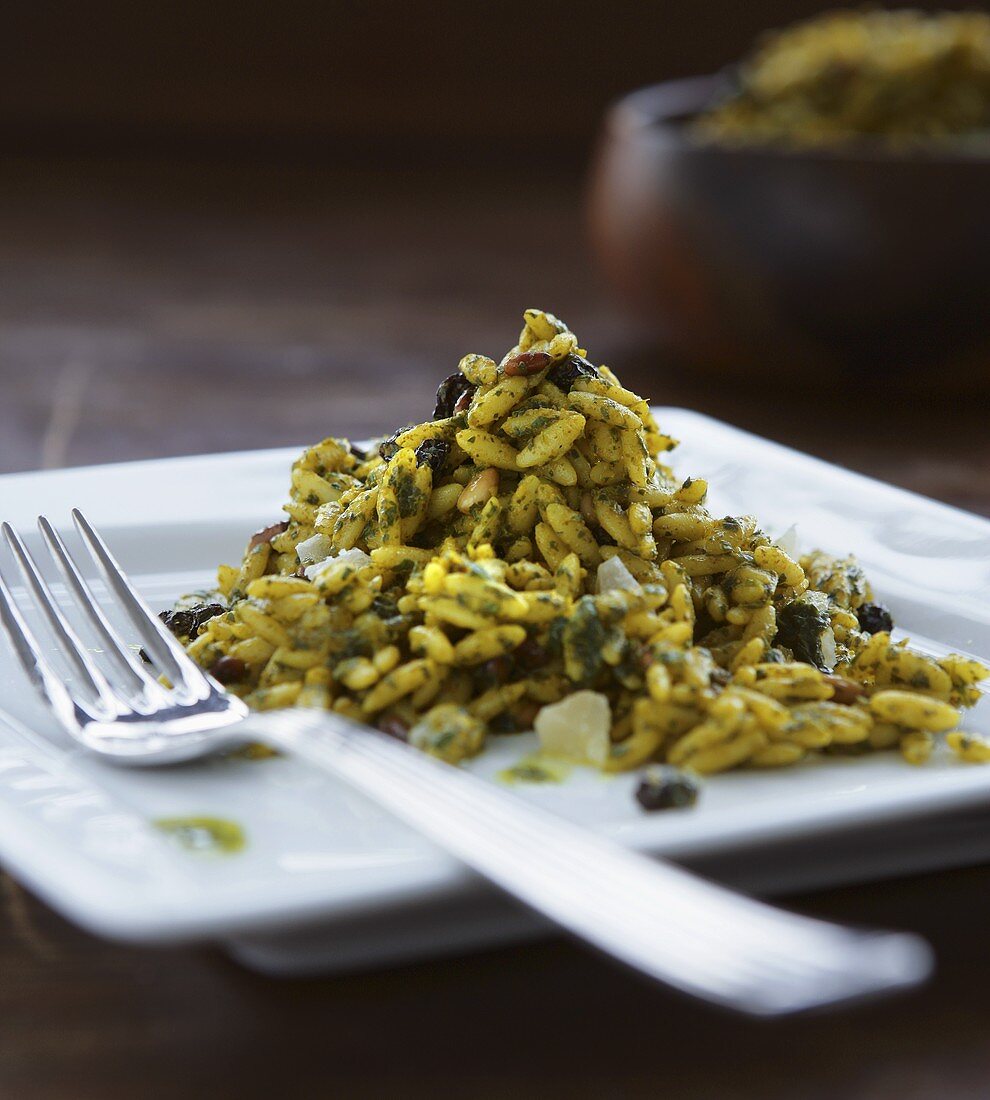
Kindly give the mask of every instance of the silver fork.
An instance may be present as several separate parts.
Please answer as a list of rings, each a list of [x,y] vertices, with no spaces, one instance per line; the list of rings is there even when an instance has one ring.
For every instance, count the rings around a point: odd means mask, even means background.
[[[250,716],[245,705],[195,665],[134,589],[96,531],[76,509],[71,513],[83,542],[147,651],[175,687],[166,690],[116,632],[58,533],[44,517],[38,519],[44,546],[106,656],[106,669],[99,667],[72,628],[36,561],[9,523],[1,527],[33,602],[46,619],[54,641],[75,667],[77,682],[67,682],[56,673],[0,573],[0,618],[23,668],[67,732],[88,749],[118,764],[166,765],[259,738],[341,778],[516,898],[588,943],[659,980],[695,996],[755,1015],[779,1015],[916,985],[930,973],[932,962],[929,946],[912,934],[854,930],[778,910],[700,879],[668,863],[646,858],[373,730],[330,712],[298,709]]]

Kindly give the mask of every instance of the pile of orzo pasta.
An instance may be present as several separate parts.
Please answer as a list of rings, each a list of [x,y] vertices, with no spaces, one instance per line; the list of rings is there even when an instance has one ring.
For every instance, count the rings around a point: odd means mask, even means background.
[[[393,733],[444,759],[455,762],[480,752],[488,734],[536,729],[545,752],[616,772],[659,761],[704,775],[740,766],[789,766],[812,754],[898,748],[911,763],[926,760],[939,733],[966,760],[990,758],[990,747],[957,731],[959,708],[974,704],[987,669],[969,657],[930,657],[890,638],[891,622],[854,559],[795,553],[766,535],[752,516],[716,517],[706,507],[706,481],[677,479],[661,459],[677,443],[657,426],[646,401],[624,387],[605,366],[593,366],[566,325],[549,313],[528,309],[519,342],[499,361],[473,353],[440,386],[434,419],[398,431],[367,454],[345,440],[327,439],[305,451],[292,467],[288,519],[254,535],[240,565],[220,567],[217,593],[166,617],[196,660],[256,709],[296,706],[329,708]]]

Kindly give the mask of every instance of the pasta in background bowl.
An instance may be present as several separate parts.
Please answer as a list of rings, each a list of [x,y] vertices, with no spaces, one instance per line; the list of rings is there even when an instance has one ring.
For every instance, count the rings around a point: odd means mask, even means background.
[[[990,16],[979,12],[928,14],[912,11],[833,11],[766,37],[750,57],[716,76],[671,81],[638,89],[615,104],[606,116],[591,178],[589,211],[593,240],[605,272],[629,308],[692,367],[790,386],[861,387],[867,395],[895,387],[960,394],[968,386],[990,383],[990,218],[985,197],[990,187]]]

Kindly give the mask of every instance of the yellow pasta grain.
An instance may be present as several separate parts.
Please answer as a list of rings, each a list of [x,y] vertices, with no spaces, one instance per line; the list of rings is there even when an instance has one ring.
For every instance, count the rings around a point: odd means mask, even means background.
[[[535,532],[535,538],[537,547],[544,560],[551,571],[555,572],[568,552],[568,547],[547,522],[541,522],[536,525]]]
[[[526,628],[519,625],[506,625],[476,631],[459,641],[454,647],[455,663],[463,665],[476,665],[510,652],[517,647],[526,639]]]
[[[474,462],[481,466],[513,471],[518,469],[518,452],[506,441],[491,433],[478,428],[468,428],[457,433],[457,443]]]
[[[370,659],[363,657],[356,657],[340,662],[335,668],[335,677],[351,691],[362,691],[369,688],[379,680],[381,674]]]
[[[577,482],[577,471],[567,456],[562,456],[538,468],[539,474],[562,486],[575,486]]]
[[[929,731],[917,730],[905,734],[900,741],[900,750],[902,755],[907,762],[914,765],[924,764],[930,757],[934,744],[934,739]]]
[[[584,565],[595,566],[601,561],[601,555],[596,541],[579,513],[561,504],[551,503],[546,508],[547,522],[566,544],[577,554]]]
[[[380,679],[376,685],[366,694],[361,704],[362,711],[366,714],[376,713],[395,703],[400,699],[416,691],[437,674],[436,666],[427,658],[412,660],[400,666]]]
[[[612,399],[592,394],[572,391],[568,402],[570,407],[587,418],[596,420],[617,427],[635,431],[641,430],[642,424],[638,417],[631,411]]]
[[[751,729],[736,737],[707,749],[695,753],[686,760],[685,766],[701,775],[706,775],[728,770],[748,761],[767,748],[766,735],[758,729]]]
[[[545,465],[563,457],[583,430],[586,422],[581,414],[559,415],[556,420],[531,439],[518,454],[517,461],[518,468],[522,469]]]
[[[370,557],[375,567],[379,569],[406,569],[425,564],[429,562],[433,555],[431,551],[405,545],[380,547],[372,550]]]
[[[454,662],[455,655],[453,645],[440,628],[420,625],[412,628],[409,633],[410,648],[414,654],[421,654],[430,658],[438,664],[449,664]]]
[[[781,575],[787,584],[793,587],[800,585],[805,579],[804,569],[776,545],[757,546],[753,552],[753,558],[756,565],[771,572]]]
[[[384,674],[390,671],[396,667],[401,659],[401,653],[398,647],[394,645],[389,645],[377,651],[372,658],[372,663],[379,674]]]
[[[807,751],[803,746],[792,742],[782,741],[770,744],[763,748],[756,750],[751,757],[751,763],[758,767],[783,767],[793,765],[799,761],[806,755]]]
[[[540,398],[541,404],[531,405],[529,401],[515,408],[501,424],[499,430],[515,442],[525,441],[537,434],[547,427],[556,423],[564,416],[569,415],[563,411],[544,404]]]
[[[668,759],[675,764],[683,762],[693,754],[711,747],[729,738],[740,724],[745,713],[745,705],[742,700],[729,696],[724,696],[713,705],[706,720],[695,727],[692,731],[681,738],[672,746],[668,754]]]
[[[452,483],[434,488],[429,500],[427,515],[430,520],[435,520],[445,515],[455,508],[459,496],[463,487],[457,483]]]
[[[945,732],[958,726],[959,712],[949,704],[911,692],[896,690],[885,690],[877,693],[869,699],[869,709],[881,721],[893,723],[912,729],[933,732]]]
[[[638,553],[639,540],[630,527],[629,521],[623,509],[615,502],[598,494],[594,501],[595,512],[600,525],[614,540],[617,544],[634,553]]]
[[[494,423],[509,413],[514,406],[524,397],[530,387],[529,379],[525,377],[513,377],[504,379],[485,392],[479,391],[468,413],[468,422],[471,428],[482,428]],[[458,443],[463,447],[459,437],[458,432]]]
[[[250,700],[251,704],[254,708],[262,711],[285,708],[295,704],[302,689],[302,683],[286,683],[275,685],[253,693]]]
[[[708,483],[702,478],[688,478],[674,494],[674,499],[684,504],[701,504],[707,495]]]
[[[983,739],[958,731],[947,734],[946,742],[952,751],[961,759],[970,763],[990,763],[990,745]]]
[[[458,429],[463,427],[465,421],[463,416],[453,416],[420,424],[399,433],[395,438],[395,444],[400,448],[409,448],[414,449],[428,440],[440,439],[451,440]]]
[[[470,610],[455,598],[446,597],[424,597],[421,602],[422,610],[426,613],[428,622],[431,617],[464,629],[485,629],[491,625],[489,617],[476,611]]]
[[[497,363],[489,357],[476,354],[470,354],[463,357],[459,364],[459,370],[469,381],[476,385],[483,386],[495,385],[498,375]]]

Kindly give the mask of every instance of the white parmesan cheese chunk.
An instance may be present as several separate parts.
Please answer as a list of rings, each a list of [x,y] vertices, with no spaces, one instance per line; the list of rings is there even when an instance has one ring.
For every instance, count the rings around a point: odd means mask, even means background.
[[[820,640],[820,647],[822,662],[825,668],[831,671],[835,667],[838,658],[834,632],[830,626],[822,634]]]
[[[611,712],[609,702],[604,694],[583,689],[556,703],[544,706],[535,719],[535,729],[540,741],[541,751],[549,756],[577,763],[601,767],[608,758],[610,745]]]
[[[796,524],[792,524],[775,540],[775,544],[791,558],[796,560],[798,549],[798,533]]]
[[[331,569],[346,568],[356,570],[372,563],[368,554],[356,547],[342,552],[334,557],[329,557],[308,566],[304,570],[305,577],[314,582],[318,582],[320,576]]]
[[[639,591],[641,586],[617,554],[599,564],[597,571],[597,590],[599,594],[615,590]]]
[[[332,547],[331,540],[325,535],[318,533],[296,545],[296,551],[299,561],[304,565],[310,565],[325,560],[330,554]]]

